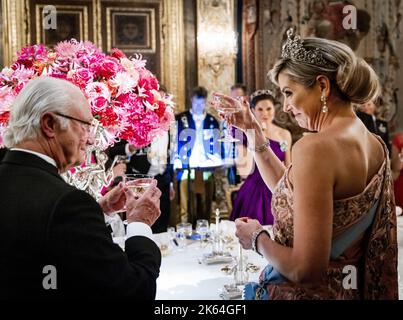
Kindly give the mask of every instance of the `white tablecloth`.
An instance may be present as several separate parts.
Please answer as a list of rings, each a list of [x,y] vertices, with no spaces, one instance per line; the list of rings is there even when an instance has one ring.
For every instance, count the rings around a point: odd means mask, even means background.
[[[157,281],[157,291],[156,300],[214,300],[221,299],[219,296],[224,285],[233,283],[233,275],[227,275],[220,270],[225,264],[208,265],[200,264],[198,261],[202,254],[211,251],[211,247],[204,249],[199,249],[199,243],[192,243],[185,251],[171,251],[167,256],[162,258],[162,263],[160,271],[160,275]],[[399,291],[400,299],[403,300],[403,215],[397,218],[398,229],[399,265],[398,264],[399,276]],[[257,254],[251,251],[243,250],[244,255],[248,257],[248,261],[262,268],[267,264],[266,260],[262,258]],[[256,273],[249,273],[250,276],[249,281],[257,281],[260,271]],[[233,255],[237,257],[237,247],[234,245]],[[155,235],[157,242],[160,235]]]
[[[160,275],[157,281],[157,291],[156,300],[219,300],[221,291],[225,284],[232,284],[234,281],[234,275],[227,275],[220,269],[229,263],[207,265],[199,263],[199,259],[205,253],[213,251],[210,245],[204,248],[200,248],[199,242],[192,242],[185,250],[181,251],[175,249],[166,256],[162,258],[162,262],[160,270]],[[261,270],[268,263],[255,252],[248,250],[243,250],[244,257],[247,257],[247,261],[260,267],[259,272],[253,273],[249,273],[249,281],[257,281]],[[235,242],[231,253],[234,257],[238,255],[238,247]],[[160,235],[154,235],[157,242]]]

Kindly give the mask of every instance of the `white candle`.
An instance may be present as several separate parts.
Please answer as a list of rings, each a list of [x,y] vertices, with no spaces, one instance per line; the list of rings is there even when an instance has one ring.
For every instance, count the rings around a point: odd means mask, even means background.
[[[220,215],[220,211],[217,207],[216,212],[216,219],[215,217],[216,223],[216,234],[218,237],[219,233],[219,223]]]

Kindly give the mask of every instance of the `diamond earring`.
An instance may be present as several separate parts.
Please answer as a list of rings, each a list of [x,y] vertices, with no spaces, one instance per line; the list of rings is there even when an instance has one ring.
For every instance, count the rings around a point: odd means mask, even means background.
[[[323,103],[322,109],[322,113],[326,113],[328,112],[327,101],[327,96],[326,98],[323,94],[321,97],[322,105]]]

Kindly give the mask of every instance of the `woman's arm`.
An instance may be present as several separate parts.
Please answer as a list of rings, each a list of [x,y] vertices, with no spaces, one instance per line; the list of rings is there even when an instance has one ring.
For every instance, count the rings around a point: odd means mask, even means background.
[[[249,107],[249,103],[245,99],[242,103],[239,101],[226,95],[215,93],[213,94],[221,99],[220,105],[222,111],[223,109],[232,110],[240,110],[231,116],[228,122],[243,131],[246,135],[248,140],[248,146],[252,148],[264,145],[267,141],[260,126]],[[263,179],[270,190],[273,191],[281,177],[283,176],[285,169],[285,165],[281,162],[270,148],[266,148],[260,152],[254,152],[254,158]]]
[[[288,167],[291,163],[291,154],[292,142],[292,138],[291,133],[287,130],[285,128],[284,132],[285,136],[285,140],[287,143],[287,149],[285,152],[285,166]]]
[[[273,151],[269,147],[264,149],[264,151],[258,152],[254,152],[254,158],[257,165],[260,173],[265,183],[272,193],[283,175],[285,171],[285,165],[281,162]],[[252,130],[248,130],[246,134],[248,138],[248,145],[257,147],[262,145],[266,142],[266,138],[263,133],[259,124],[255,122]]]
[[[297,143],[293,150],[293,165],[292,169],[293,185],[294,237],[292,248],[281,245],[272,240],[264,233],[259,236],[257,242],[257,249],[273,266],[278,271],[292,282],[301,283],[314,283],[320,280],[328,266],[331,248],[333,213],[333,189],[334,183],[333,170],[329,169],[329,153],[321,143]],[[252,232],[257,228],[255,221],[237,221],[237,234],[245,248],[251,245],[250,241]]]

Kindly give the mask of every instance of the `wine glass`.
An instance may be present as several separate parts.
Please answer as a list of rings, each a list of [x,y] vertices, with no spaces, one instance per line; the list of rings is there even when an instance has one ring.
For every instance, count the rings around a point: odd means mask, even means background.
[[[203,243],[206,239],[206,236],[209,230],[209,224],[208,220],[204,219],[200,219],[196,221],[196,231],[200,236],[200,248],[203,248]]]
[[[226,129],[223,129],[223,136],[217,140],[220,142],[229,143],[239,142],[240,140],[235,138],[230,134],[231,126],[228,121],[230,116],[235,113],[236,113],[241,110],[240,109],[230,108],[226,107],[224,103],[222,103],[222,101],[220,97],[216,96],[214,96],[212,104],[214,105],[218,112],[224,115],[224,118],[223,127],[226,127]]]
[[[151,185],[153,178],[151,175],[143,174],[126,174],[123,178],[126,187],[132,191],[136,197],[141,197],[141,196],[148,188]]]

